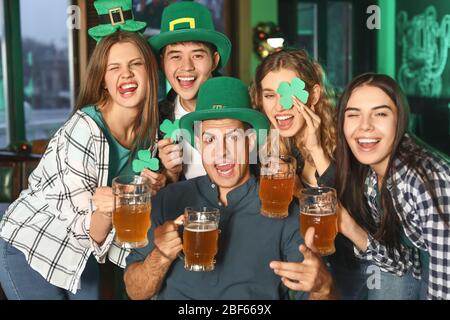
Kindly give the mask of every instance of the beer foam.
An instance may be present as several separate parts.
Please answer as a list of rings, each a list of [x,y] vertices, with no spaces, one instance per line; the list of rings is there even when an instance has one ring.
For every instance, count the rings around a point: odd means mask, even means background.
[[[211,223],[203,224],[205,223],[191,222],[193,223],[189,223],[184,229],[193,232],[206,232],[215,230],[218,228],[216,224],[215,223]]]
[[[311,209],[307,212],[301,211],[302,216],[303,215],[312,216],[327,216],[334,215],[335,213],[333,210],[329,209],[322,209],[318,208],[316,209]]]

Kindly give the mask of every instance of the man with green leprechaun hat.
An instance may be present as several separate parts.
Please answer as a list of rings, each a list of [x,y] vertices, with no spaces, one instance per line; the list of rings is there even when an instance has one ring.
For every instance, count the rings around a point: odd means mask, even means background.
[[[215,71],[225,66],[230,56],[231,46],[230,40],[223,34],[215,30],[210,12],[207,7],[193,1],[182,1],[170,5],[163,11],[160,34],[150,37],[149,42],[156,55],[160,57],[160,66],[172,88],[165,99],[159,103],[160,122],[169,121],[173,122],[196,109],[197,95],[200,85],[212,76]],[[162,139],[159,143],[159,157],[165,168],[164,172],[170,181],[176,181],[183,177],[189,179],[206,174],[202,165],[199,153],[186,141],[176,144],[171,139]]]
[[[241,80],[228,77],[217,77],[206,81],[201,87],[198,96],[196,110],[182,117],[180,121],[180,126],[187,141],[199,150],[207,175],[168,185],[152,199],[152,226],[148,234],[149,243],[146,247],[133,250],[127,258],[127,267],[124,278],[128,296],[133,299],[223,299],[237,300],[258,299],[289,299],[289,289],[296,291],[296,298],[303,299],[309,295],[309,299],[329,299],[335,297],[332,278],[313,245],[314,231],[311,227],[307,232],[304,241],[299,233],[298,206],[296,202],[291,203],[288,217],[284,219],[270,219],[260,214],[259,181],[249,171],[249,154],[256,145],[262,143],[269,127],[268,119],[261,113],[252,109],[247,88]],[[213,265],[204,266],[209,272],[199,271],[204,267],[188,271],[184,259],[178,258],[187,239],[182,242],[178,228],[185,222],[184,233],[191,227],[186,224],[187,214],[179,216],[189,207],[202,211],[206,207],[214,207],[220,210],[218,248]]]

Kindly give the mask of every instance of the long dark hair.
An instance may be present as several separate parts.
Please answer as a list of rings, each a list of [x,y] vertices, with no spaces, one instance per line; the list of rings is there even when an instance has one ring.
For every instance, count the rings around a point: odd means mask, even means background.
[[[133,153],[139,148],[148,148],[153,141],[156,135],[159,121],[158,106],[158,79],[157,74],[158,66],[154,55],[148,44],[142,36],[134,32],[118,31],[101,40],[94,50],[90,59],[85,78],[81,85],[74,112],[88,105],[103,106],[107,104],[110,98],[103,85],[107,67],[107,61],[110,49],[115,44],[128,42],[136,46],[143,58],[148,77],[147,88],[147,95],[141,107],[141,113],[136,117],[134,125],[134,131],[136,135],[135,141],[131,149]]]
[[[401,245],[400,241],[402,230],[401,222],[396,212],[403,210],[396,200],[397,195],[396,182],[392,180],[393,186],[392,190],[393,194],[390,194],[385,182],[394,178],[393,173],[401,167],[406,166],[417,173],[422,179],[427,192],[431,195],[434,206],[445,220],[449,220],[443,214],[426,168],[423,164],[424,160],[433,156],[430,148],[428,147],[408,130],[409,116],[409,105],[405,95],[397,83],[390,76],[372,73],[365,73],[353,79],[344,91],[339,101],[337,116],[337,135],[336,162],[339,166],[336,176],[336,182],[339,200],[359,225],[366,229],[374,238],[387,246],[389,255],[393,255],[395,249],[399,250]],[[380,226],[376,224],[368,209],[364,192],[365,180],[370,166],[361,164],[355,157],[349,147],[345,138],[344,129],[345,109],[354,90],[362,86],[370,86],[379,88],[390,97],[397,109],[398,117],[395,136],[391,153],[381,188],[381,204],[383,211]],[[394,165],[395,160],[400,160],[398,165]]]

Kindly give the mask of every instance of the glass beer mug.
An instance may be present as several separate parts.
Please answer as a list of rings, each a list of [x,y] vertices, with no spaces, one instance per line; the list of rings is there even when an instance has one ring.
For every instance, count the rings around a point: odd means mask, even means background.
[[[303,237],[304,237],[308,228],[313,227],[315,228],[314,245],[322,256],[333,254],[335,251],[334,241],[337,234],[337,216],[336,211],[337,199],[335,189],[326,187],[320,187],[316,188],[306,188],[301,190],[299,199],[300,209],[300,230]]]
[[[261,164],[260,179],[260,186],[259,195],[261,202],[261,215],[271,218],[286,218],[288,215],[289,206],[293,198],[296,169],[296,160],[294,157],[286,155],[280,155],[282,156],[270,157],[267,162]]]
[[[145,177],[130,175],[116,177],[113,179],[112,186],[114,196],[113,225],[116,231],[116,242],[126,248],[137,248],[144,247],[148,244],[147,233],[151,225],[151,184],[149,179]]]
[[[183,248],[185,267],[186,270],[191,271],[213,271],[214,269],[215,260],[214,259],[218,251],[218,241],[220,230],[218,229],[220,217],[219,209],[203,207],[204,208],[186,208],[184,215]]]

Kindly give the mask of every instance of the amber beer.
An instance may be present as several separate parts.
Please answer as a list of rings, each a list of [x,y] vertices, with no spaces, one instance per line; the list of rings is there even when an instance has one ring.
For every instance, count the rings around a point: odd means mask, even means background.
[[[293,198],[294,180],[294,176],[286,178],[280,178],[269,176],[261,176],[260,183],[260,191],[259,195],[261,200],[261,212],[269,217],[276,218],[284,218],[288,216],[288,208]]]
[[[185,267],[186,270],[191,271],[210,271],[214,270],[215,261],[215,257],[218,251],[219,226],[220,214],[219,210],[216,208],[200,207],[202,208],[186,208],[184,215],[183,248]]]
[[[320,254],[324,256],[329,255],[335,252],[334,240],[337,234],[337,226],[336,203],[337,205],[336,189],[325,187],[319,187],[317,188],[306,188],[301,190],[299,199],[300,209],[300,214],[299,221],[301,234],[305,237],[307,229],[311,227],[315,228],[314,245],[318,250]]]
[[[261,201],[261,214],[270,218],[286,218],[289,213],[289,206],[293,198],[295,180],[296,160],[292,156],[285,155],[274,157],[270,157],[265,163],[261,165],[260,184],[259,196]]]
[[[335,252],[334,240],[337,234],[337,216],[334,211],[328,210],[322,210],[319,208],[314,210],[309,210],[309,212],[301,212],[300,217],[300,227],[302,236],[305,237],[306,231],[309,227],[314,227],[315,231],[314,244],[322,256],[329,255]]]
[[[117,177],[113,179],[112,187],[114,196],[113,223],[116,233],[116,242],[123,247],[132,248],[139,248],[148,245],[147,233],[151,223],[151,203],[150,201],[151,187],[149,179],[141,176],[126,175]]]
[[[151,219],[150,221],[151,209],[149,204],[141,204],[139,205],[124,205],[115,209],[113,216],[113,223],[116,229],[117,239],[119,242],[126,243],[142,243],[147,242],[147,234],[148,230],[151,226]]]
[[[218,242],[219,232],[215,223],[206,224],[193,222],[187,225],[184,230],[183,239],[183,248],[185,256],[185,267],[187,270],[198,271],[210,271],[214,269],[214,258],[218,250]]]

